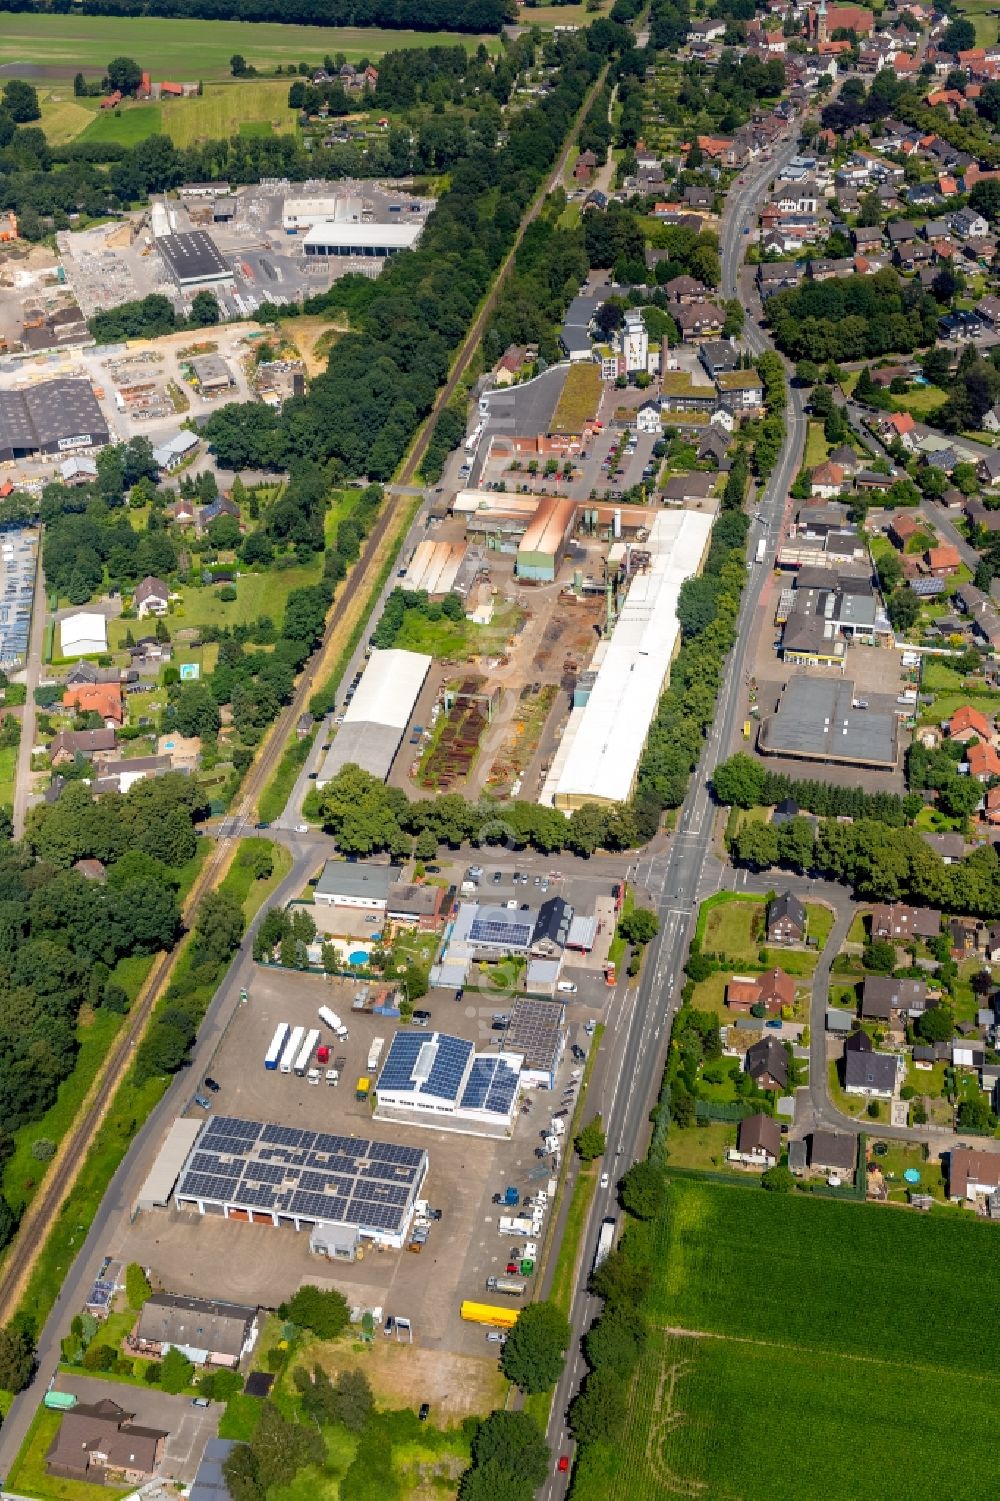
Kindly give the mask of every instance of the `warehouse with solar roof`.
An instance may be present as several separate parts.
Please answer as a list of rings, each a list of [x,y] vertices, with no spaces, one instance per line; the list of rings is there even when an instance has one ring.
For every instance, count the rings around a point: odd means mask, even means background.
[[[377,1112],[406,1112],[415,1123],[471,1130],[480,1128],[489,1134],[509,1129],[516,1109],[523,1055],[511,1052],[477,1054],[472,1042],[449,1034],[403,1029],[395,1034],[377,1080]]]
[[[310,1232],[310,1249],[341,1259],[353,1259],[360,1242],[402,1249],[429,1166],[428,1152],[421,1148],[222,1116],[209,1119],[200,1131],[180,1173],[174,1192],[175,1208],[247,1223],[281,1226]]]

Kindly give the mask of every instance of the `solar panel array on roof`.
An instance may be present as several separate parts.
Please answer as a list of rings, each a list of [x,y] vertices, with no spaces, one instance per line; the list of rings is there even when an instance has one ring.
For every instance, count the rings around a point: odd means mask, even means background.
[[[514,948],[527,948],[531,940],[535,920],[530,913],[522,917],[518,914],[511,913],[508,919],[476,917],[472,923],[469,937],[474,942]]]
[[[209,1202],[328,1223],[356,1225],[359,1230],[397,1232],[403,1228],[427,1170],[427,1154],[420,1148],[227,1117],[215,1117],[205,1125],[183,1168],[176,1192],[177,1200]]]
[[[508,1115],[517,1090],[519,1075],[502,1057],[481,1056],[476,1058],[460,1103],[462,1109],[486,1111],[504,1116]]]
[[[0,667],[16,666],[24,661],[27,651],[36,575],[37,533],[23,529],[0,532]]]
[[[394,1037],[377,1081],[377,1093],[383,1095],[388,1093],[433,1096],[441,1100],[457,1101],[474,1052],[472,1042],[445,1034],[399,1030]]]

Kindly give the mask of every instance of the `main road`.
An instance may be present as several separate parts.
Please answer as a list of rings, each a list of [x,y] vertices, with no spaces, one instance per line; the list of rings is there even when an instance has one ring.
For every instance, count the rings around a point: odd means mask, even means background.
[[[660,932],[648,949],[638,985],[616,995],[607,1023],[602,1054],[588,1091],[587,1112],[600,1111],[607,1131],[609,1184],[596,1190],[582,1241],[582,1254],[570,1311],[572,1337],[568,1359],[554,1396],[546,1438],[556,1456],[571,1452],[566,1411],[586,1371],[580,1341],[600,1307],[586,1287],[601,1219],[618,1214],[615,1181],[643,1153],[647,1142],[649,1113],[657,1095],[672,1025],[679,1005],[683,966],[704,883],[719,884],[710,850],[716,815],[709,784],[716,764],[728,754],[742,709],[741,685],[764,581],[773,563],[788,491],[800,463],[806,430],[801,393],[791,388],[785,412],[786,433],[776,466],[756,501],[757,522],[750,541],[751,557],[760,536],[766,539],[766,566],[750,565],[738,619],[736,639],[721,686],[716,717],[665,853],[640,858],[637,869],[638,885],[653,892],[660,917]],[[749,277],[740,271],[744,249],[767,186],[796,151],[795,137],[780,144],[773,157],[748,169],[731,190],[722,226],[721,254],[723,295],[740,299],[747,313],[745,343],[754,355],[770,347],[757,321],[758,312]],[[550,1501],[566,1494],[570,1476],[554,1468],[543,1494]]]

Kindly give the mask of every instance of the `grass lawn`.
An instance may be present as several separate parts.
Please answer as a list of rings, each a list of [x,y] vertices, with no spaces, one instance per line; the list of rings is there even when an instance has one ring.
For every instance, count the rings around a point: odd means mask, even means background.
[[[41,110],[41,126],[51,145],[63,145],[78,137],[94,120],[94,108],[72,96],[71,86],[67,84],[47,89],[39,87],[39,102]],[[98,101],[89,101],[93,106]]]
[[[264,880],[254,879],[249,868],[240,866],[238,857],[232,866],[226,880],[226,891],[242,903],[245,916],[248,922],[290,871],[293,863],[291,853],[282,845],[265,840],[272,854],[274,863],[272,874]],[[260,842],[253,840],[254,848]]]
[[[624,1429],[615,1442],[589,1448],[574,1470],[573,1493],[577,1501],[661,1501],[665,1496],[739,1497],[741,1501],[794,1501],[822,1497],[827,1501],[855,1501],[861,1493],[885,1499],[905,1495],[908,1501],[979,1501],[984,1470],[992,1464],[990,1433],[1000,1382],[987,1365],[972,1377],[798,1348],[775,1350],[771,1343],[677,1337],[657,1329],[640,1364]],[[909,1456],[903,1490],[885,1474],[859,1490],[858,1462],[870,1442],[873,1421],[888,1452]],[[775,1434],[794,1435],[794,1463],[775,1464]],[[950,1451],[949,1438],[956,1424],[973,1439],[959,1454]]]
[[[959,0],[955,8],[956,14],[964,16],[973,21],[976,32],[976,41],[978,46],[988,46],[996,42],[998,37],[998,20],[993,0]]]
[[[289,83],[283,80],[269,81],[256,79],[232,84],[208,84],[200,98],[185,100],[171,100],[163,109],[163,121],[166,132],[178,147],[188,147],[203,139],[227,139],[234,134],[265,134],[295,132],[295,116],[287,104]],[[249,127],[262,127],[252,131]]]
[[[258,1398],[239,1393],[228,1401],[219,1423],[218,1436],[227,1439],[248,1442],[253,1438],[260,1416],[262,1404]]]
[[[320,64],[325,56],[343,52],[350,62],[365,56],[373,60],[388,50],[461,44],[472,50],[482,41],[492,53],[499,51],[500,37],[368,28],[340,28],[177,18],[63,15],[22,13],[5,15],[0,35],[0,63],[30,60],[32,64],[65,69],[68,79],[80,68],[103,69],[111,58],[120,55],[132,56],[156,78],[182,80],[230,78],[230,58],[237,52],[258,68],[303,61]]]
[[[808,425],[808,432],[803,463],[805,468],[812,469],[825,461],[829,452],[829,445],[825,438],[823,424],[817,421],[810,421]]]
[[[598,17],[607,15],[611,7],[607,0],[602,0],[595,11],[591,11],[583,4],[568,4],[564,6],[540,6],[524,11],[519,19],[522,24],[544,28],[569,25],[579,27],[589,26]]]
[[[162,127],[162,108],[158,103],[129,104],[114,110],[102,111],[93,117],[80,137],[87,142],[113,142],[127,146],[132,146],[152,135],[160,132]]]
[[[667,1136],[667,1163],[690,1169],[711,1170],[725,1169],[726,1164],[726,1151],[737,1144],[737,1124],[713,1122],[684,1129],[672,1127]]]
[[[0,747],[0,804],[9,804],[13,802],[16,765],[18,751],[16,746]]]
[[[731,899],[716,906],[708,913],[704,932],[703,947],[706,952],[722,954],[735,960],[756,961],[760,944],[765,906],[763,900],[739,901]]]
[[[865,917],[863,913],[859,912],[853,917],[847,936],[847,941],[851,943],[864,944],[867,940],[867,935],[865,929]]]
[[[904,1172],[912,1168],[920,1172],[919,1191],[929,1192],[944,1203],[945,1196],[944,1179],[940,1162],[928,1159],[922,1145],[893,1141],[879,1143],[889,1149],[881,1155],[872,1154],[872,1162],[880,1168],[885,1178],[890,1201],[906,1202],[907,1186],[903,1178]]]
[[[896,412],[909,412],[919,420],[924,419],[947,399],[947,393],[935,385],[918,386],[914,384],[906,394],[891,397],[891,409]]]
[[[319,579],[321,569],[318,563],[307,566],[294,566],[284,569],[241,573],[235,583],[237,597],[235,601],[224,601],[219,594],[224,585],[180,589],[182,601],[167,617],[167,624],[172,633],[182,627],[248,624],[263,614],[280,623],[288,595],[293,589],[314,583]],[[116,651],[123,647],[127,631],[131,628],[134,637],[140,634],[140,622],[117,619],[108,623],[109,650]]]
[[[50,1498],[54,1501],[105,1501],[128,1494],[128,1489],[119,1489],[72,1480],[56,1478],[48,1474],[44,1464],[45,1455],[57,1433],[62,1421],[62,1413],[40,1407],[31,1424],[20,1452],[7,1478],[7,1487],[23,1495]]]
[[[261,794],[258,803],[258,816],[262,822],[271,822],[278,817],[284,808],[315,740],[315,730],[301,740],[295,739],[291,741],[283,754],[273,777]]]
[[[937,724],[952,717],[958,708],[964,705],[970,705],[992,717],[1000,713],[1000,694],[983,692],[973,694],[968,692],[956,692],[937,695],[933,703],[923,709],[920,717],[922,722]]]
[[[438,660],[447,659],[458,660],[477,655],[489,656],[501,653],[511,633],[516,629],[521,614],[514,605],[497,609],[489,626],[477,625],[464,618],[454,621],[444,617],[436,621],[430,620],[418,610],[408,610],[394,644],[396,648],[430,654]]]
[[[806,903],[806,910],[808,922],[807,931],[808,937],[815,942],[817,951],[821,951],[825,945],[833,925],[834,917],[832,912],[827,906],[817,903]]]
[[[921,679],[921,688],[928,692],[937,692],[959,690],[964,684],[960,673],[943,662],[930,658],[924,658]]]

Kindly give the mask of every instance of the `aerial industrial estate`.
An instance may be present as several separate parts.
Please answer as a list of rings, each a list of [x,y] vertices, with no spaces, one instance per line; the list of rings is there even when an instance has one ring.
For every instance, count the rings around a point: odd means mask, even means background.
[[[320,27],[276,17],[11,14],[0,36],[0,817],[4,843],[0,1043],[0,1475],[13,1498],[99,1501],[99,1492],[199,1501],[509,1497],[980,1500],[995,1466],[1000,1248],[1000,531],[1000,49],[995,18],[969,7],[762,4],[695,15],[683,0],[593,0],[584,8],[446,0],[363,29],[336,3]],[[921,1452],[919,1467],[869,1463],[872,1414],[897,1453]],[[796,1464],[774,1466],[773,1435],[793,1428]]]

